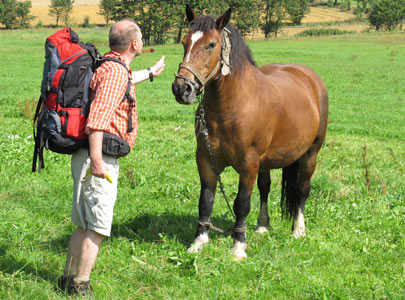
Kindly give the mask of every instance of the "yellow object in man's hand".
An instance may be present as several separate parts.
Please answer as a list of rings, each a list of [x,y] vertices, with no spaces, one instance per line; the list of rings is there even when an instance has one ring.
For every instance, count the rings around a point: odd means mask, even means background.
[[[112,179],[108,173],[106,171],[105,175],[106,179],[111,183],[112,183]],[[81,180],[85,180],[87,177],[87,176],[91,174],[91,170],[89,167],[86,172],[85,177]]]

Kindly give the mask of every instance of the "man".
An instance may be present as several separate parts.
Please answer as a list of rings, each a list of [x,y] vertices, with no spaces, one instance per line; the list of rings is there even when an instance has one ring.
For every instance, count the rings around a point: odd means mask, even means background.
[[[69,294],[91,295],[90,274],[96,260],[100,245],[104,238],[110,234],[114,206],[117,194],[117,184],[119,167],[117,157],[105,154],[103,137],[107,134],[111,134],[129,145],[129,150],[134,144],[137,133],[137,113],[135,104],[128,98],[135,99],[135,84],[159,75],[163,71],[165,66],[163,57],[151,68],[131,73],[129,65],[134,58],[142,53],[143,44],[141,31],[135,23],[129,20],[124,20],[114,24],[110,30],[109,37],[110,51],[103,57],[118,59],[124,63],[128,70],[122,64],[112,61],[105,61],[95,72],[90,83],[92,102],[87,122],[87,129],[89,137],[89,149],[80,149],[72,155],[71,167],[74,186],[72,213],[71,220],[77,227],[70,240],[64,274],[58,281],[58,287]],[[128,83],[129,76],[132,83],[129,87]],[[128,96],[126,90],[130,87]]]

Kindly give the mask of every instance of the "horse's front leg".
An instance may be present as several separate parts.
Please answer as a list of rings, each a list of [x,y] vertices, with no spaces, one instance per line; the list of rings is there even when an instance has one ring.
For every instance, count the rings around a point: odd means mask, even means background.
[[[247,245],[246,244],[246,219],[250,211],[250,199],[257,175],[258,169],[258,164],[252,164],[247,167],[245,171],[240,172],[239,187],[237,196],[234,203],[234,211],[236,218],[236,222],[234,227],[232,231],[232,236],[234,240],[234,245],[231,251],[233,256],[235,260],[240,261],[247,257],[246,250]]]
[[[197,152],[197,162],[201,184],[201,188],[199,202],[199,218],[197,227],[197,231],[195,239],[191,246],[188,250],[189,253],[195,253],[202,249],[204,245],[209,242],[209,237],[208,235],[211,222],[211,215],[213,210],[213,206],[215,193],[217,182],[217,177],[212,168],[210,162]]]

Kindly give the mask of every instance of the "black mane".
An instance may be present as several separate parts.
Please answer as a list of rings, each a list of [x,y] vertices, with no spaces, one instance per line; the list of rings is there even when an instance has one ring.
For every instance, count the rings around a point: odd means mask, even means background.
[[[230,31],[229,37],[231,44],[230,63],[233,71],[243,71],[247,61],[248,62],[256,67],[256,65],[249,48],[244,41],[238,30],[233,27],[233,26],[229,24],[224,27]],[[210,16],[200,16],[190,23],[190,29],[192,33],[199,31],[206,33],[210,31],[215,28],[216,17]]]

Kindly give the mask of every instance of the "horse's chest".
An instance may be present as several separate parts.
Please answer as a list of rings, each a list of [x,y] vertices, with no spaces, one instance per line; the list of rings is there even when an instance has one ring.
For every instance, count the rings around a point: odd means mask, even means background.
[[[238,130],[236,125],[231,123],[225,124],[221,122],[210,122],[209,137],[208,139],[211,145],[212,152],[215,158],[222,161],[227,165],[232,165],[239,160],[242,153],[243,137],[242,133]]]

